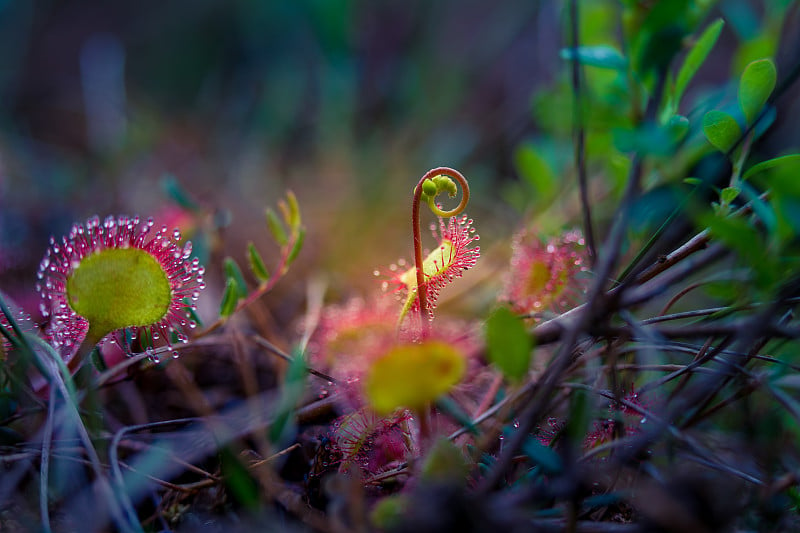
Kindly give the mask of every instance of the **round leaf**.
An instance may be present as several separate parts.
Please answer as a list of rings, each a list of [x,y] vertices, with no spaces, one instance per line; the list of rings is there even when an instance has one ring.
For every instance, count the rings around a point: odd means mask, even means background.
[[[380,414],[388,414],[401,407],[417,410],[423,409],[460,381],[466,369],[465,357],[455,347],[440,341],[432,340],[417,344],[404,344],[396,346],[372,364],[364,381],[364,391],[373,409]]]
[[[717,110],[712,110],[705,114],[703,118],[703,131],[707,139],[712,145],[723,153],[729,150],[741,136],[741,129],[735,119],[727,113]]]
[[[501,307],[490,316],[486,324],[486,341],[489,360],[501,370],[506,377],[512,380],[520,380],[527,374],[530,362],[533,343],[522,320],[507,308]]]
[[[750,63],[741,76],[738,94],[739,103],[748,123],[752,123],[758,115],[775,87],[777,76],[775,66],[770,59],[761,59]]]

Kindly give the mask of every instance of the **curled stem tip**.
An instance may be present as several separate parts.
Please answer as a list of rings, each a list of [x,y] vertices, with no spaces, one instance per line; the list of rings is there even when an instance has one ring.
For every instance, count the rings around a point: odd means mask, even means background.
[[[428,329],[428,322],[425,317],[429,314],[425,288],[420,223],[420,204],[423,199],[435,215],[444,218],[454,217],[464,211],[469,200],[470,192],[467,180],[461,173],[454,169],[447,167],[436,167],[425,173],[415,187],[412,205],[412,225],[416,275],[416,288],[419,305],[422,337],[426,337]],[[435,202],[436,195],[446,191],[450,197],[456,197],[457,187],[454,179],[461,187],[461,200],[457,206],[450,210],[443,210]],[[401,314],[401,321],[404,314]]]

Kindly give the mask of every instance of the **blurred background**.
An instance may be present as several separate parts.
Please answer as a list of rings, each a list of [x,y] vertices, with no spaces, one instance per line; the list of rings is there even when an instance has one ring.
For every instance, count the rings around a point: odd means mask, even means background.
[[[471,181],[474,197],[467,212],[475,218],[488,268],[493,264],[493,243],[498,243],[496,265],[506,260],[509,236],[534,212],[547,211],[544,229],[579,224],[571,159],[571,96],[567,65],[560,57],[566,18],[565,3],[522,0],[363,1],[349,0],[258,1],[242,0],[101,1],[4,0],[0,6],[0,287],[32,313],[36,309],[35,272],[51,235],[62,236],[72,224],[95,214],[138,214],[181,227],[209,267],[212,288],[221,259],[228,254],[242,263],[247,242],[253,240],[268,260],[271,246],[262,211],[292,189],[297,194],[308,230],[306,245],[294,271],[278,288],[285,306],[299,306],[308,274],[323,273],[335,298],[378,288],[373,272],[412,254],[409,217],[412,186],[427,169],[441,164],[460,169]],[[797,10],[787,9],[790,3],[729,0],[712,9],[710,17],[724,16],[727,23],[720,42],[690,93],[721,85],[751,57],[773,55],[796,44]],[[591,169],[600,227],[614,213],[602,211],[603,198],[612,197],[626,174],[610,135],[597,135],[588,148],[605,160]],[[619,11],[617,1],[580,2],[583,44],[612,43],[619,38]],[[620,125],[610,102],[594,114],[595,129]],[[778,121],[782,149],[798,140],[797,121]],[[587,69],[588,83],[612,83],[606,71]]]
[[[4,290],[20,302],[32,293],[36,267],[51,235],[63,235],[73,223],[95,214],[137,213],[170,224],[182,217],[163,185],[180,185],[211,218],[211,223],[222,235],[219,254],[242,255],[248,239],[269,251],[263,212],[291,187],[299,198],[309,232],[302,264],[369,288],[373,271],[411,253],[409,212],[412,186],[427,169],[443,164],[459,168],[470,178],[474,192],[469,214],[492,211],[498,181],[512,176],[513,149],[533,128],[529,99],[536,85],[548,82],[557,66],[559,6],[555,3],[466,1],[427,2],[305,1],[291,2],[194,0],[117,2],[89,1],[9,1],[0,3],[0,96],[0,278]],[[195,223],[183,219],[183,232],[191,234]],[[498,210],[500,225],[514,222]]]

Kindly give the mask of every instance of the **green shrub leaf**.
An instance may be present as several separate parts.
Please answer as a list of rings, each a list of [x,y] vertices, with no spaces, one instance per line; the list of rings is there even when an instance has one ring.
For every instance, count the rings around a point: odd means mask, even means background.
[[[526,144],[517,149],[514,155],[515,163],[516,168],[522,178],[533,187],[537,199],[541,199],[544,201],[551,200],[555,193],[558,180],[547,163],[534,146],[530,144]]]
[[[533,343],[522,320],[506,307],[500,307],[487,320],[485,333],[489,360],[499,368],[507,378],[518,382],[527,374],[530,362]]]
[[[720,198],[723,203],[729,204],[735,200],[738,196],[740,192],[740,189],[735,187],[726,187],[721,191]]]
[[[673,99],[677,106],[686,88],[696,73],[702,65],[716,42],[721,32],[724,23],[722,19],[717,19],[711,24],[705,30],[688,53],[680,69],[676,78]]]
[[[575,60],[584,65],[615,70],[626,70],[628,62],[626,58],[617,50],[610,46],[602,45],[596,46],[580,46],[576,48],[565,48],[561,50],[560,54],[563,59],[570,60]]]
[[[716,148],[722,152],[727,152],[734,145],[741,135],[741,129],[735,119],[730,115],[722,111],[717,110],[713,110],[706,113],[703,119],[703,132],[710,143]]]
[[[755,175],[769,169],[784,165],[796,165],[800,164],[800,154],[789,154],[791,155],[782,156],[764,161],[752,166],[744,174],[742,178],[746,180]]]
[[[763,236],[746,221],[740,218],[731,218],[715,216],[703,217],[709,228],[713,238],[721,242],[736,253],[745,265],[749,267],[754,275],[754,281],[756,286],[761,289],[769,288],[778,280],[779,274],[775,259],[768,255],[765,249],[766,245]]]
[[[775,87],[777,78],[775,66],[770,59],[761,59],[750,63],[745,69],[740,80],[738,96],[740,106],[748,123],[752,123],[758,115]]]
[[[690,124],[688,118],[684,116],[676,114],[671,117],[670,118],[666,125],[667,132],[674,142],[680,142],[685,138],[689,131]]]

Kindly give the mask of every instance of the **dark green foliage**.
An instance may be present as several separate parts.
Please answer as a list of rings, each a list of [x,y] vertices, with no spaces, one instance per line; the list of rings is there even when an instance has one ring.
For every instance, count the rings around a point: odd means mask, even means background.
[[[269,429],[268,436],[271,442],[279,446],[286,444],[288,439],[292,438],[295,428],[294,414],[305,387],[305,379],[307,375],[307,365],[302,353],[295,352],[289,363],[280,395],[280,398],[275,415],[275,420]]]
[[[561,57],[571,61],[576,60],[583,65],[616,70],[622,70],[626,69],[628,64],[626,58],[617,50],[609,46],[594,46],[590,47],[584,46],[574,50],[570,48],[563,49],[561,52]]]
[[[542,472],[547,475],[556,475],[561,473],[563,469],[563,462],[561,458],[551,447],[545,446],[540,443],[534,438],[528,438],[523,445],[522,450],[535,466],[536,465],[541,468]]]

